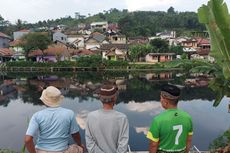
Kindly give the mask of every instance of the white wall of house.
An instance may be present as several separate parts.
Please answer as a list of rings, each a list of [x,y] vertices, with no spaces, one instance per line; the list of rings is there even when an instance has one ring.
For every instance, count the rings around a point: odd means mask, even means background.
[[[23,36],[29,33],[29,31],[16,31],[18,32],[13,32],[13,34],[14,40],[22,38]]]
[[[67,42],[70,44],[72,44],[77,48],[83,49],[85,45],[84,41],[84,37],[69,37],[71,38],[67,38]]]
[[[91,30],[98,29],[107,30],[108,28],[108,22],[94,22],[90,24],[91,28]]]
[[[61,42],[65,44],[67,43],[67,35],[64,34],[60,32],[55,32],[53,35],[53,40],[54,42],[57,41]]]
[[[126,38],[125,37],[117,36],[111,36],[110,40],[112,44],[126,44]]]
[[[87,49],[100,48],[100,44],[86,44],[85,47]]]
[[[107,58],[106,53],[108,52],[104,51],[102,53],[102,58],[108,60],[108,56]]]
[[[6,37],[0,37],[0,48],[8,48],[9,46],[10,39]]]
[[[154,56],[147,54],[145,58],[145,61],[148,62],[153,63],[157,63],[158,61],[158,57],[156,56]]]

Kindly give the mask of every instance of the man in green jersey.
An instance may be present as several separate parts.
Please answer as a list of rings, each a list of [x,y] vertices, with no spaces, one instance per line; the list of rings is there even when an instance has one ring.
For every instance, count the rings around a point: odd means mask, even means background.
[[[187,113],[181,110],[177,109],[177,105],[180,94],[180,89],[175,86],[166,84],[168,85],[162,85],[160,99],[162,107],[166,110],[165,111],[156,116],[153,120],[151,126],[147,135],[147,138],[150,139],[149,149],[150,153],[162,152],[171,153],[188,153],[191,145],[193,130],[192,125],[192,121],[191,116]]]

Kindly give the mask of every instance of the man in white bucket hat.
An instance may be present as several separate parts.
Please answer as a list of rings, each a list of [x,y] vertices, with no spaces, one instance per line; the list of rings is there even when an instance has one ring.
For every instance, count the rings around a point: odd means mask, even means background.
[[[83,153],[83,146],[81,143],[81,138],[79,132],[79,127],[76,121],[74,111],[60,107],[60,104],[64,97],[56,87],[50,86],[43,90],[40,100],[48,107],[45,109],[35,113],[32,117],[29,124],[26,134],[25,139],[25,143],[27,150],[31,153]],[[76,143],[77,144],[68,146],[68,141],[71,134]],[[37,135],[36,147],[34,144],[33,139]]]

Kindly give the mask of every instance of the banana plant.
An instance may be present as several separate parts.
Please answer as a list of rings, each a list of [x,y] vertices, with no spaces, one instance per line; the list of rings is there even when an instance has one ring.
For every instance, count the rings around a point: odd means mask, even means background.
[[[217,74],[215,79],[209,82],[209,86],[216,94],[216,98],[214,103],[213,106],[218,106],[224,96],[230,96],[230,40],[230,16],[227,5],[223,0],[208,0],[210,1],[206,4],[208,5],[203,5],[198,9],[198,13],[199,21],[204,24],[205,24],[210,36],[211,40],[211,50],[210,54],[214,57],[216,61],[216,65],[213,65],[213,70]]]
[[[200,22],[205,24],[210,36],[211,40],[211,54],[215,59],[217,64],[222,68],[222,72],[224,76],[225,79],[230,80],[230,13],[229,15],[227,4],[222,0],[209,0],[209,1],[207,5],[202,5],[198,10],[198,14],[199,20]]]

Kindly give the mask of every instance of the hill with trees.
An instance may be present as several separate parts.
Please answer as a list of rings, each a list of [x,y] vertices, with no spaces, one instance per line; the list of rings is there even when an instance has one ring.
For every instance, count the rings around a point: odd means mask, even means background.
[[[12,24],[8,21],[4,20],[4,18],[0,16],[0,31],[5,33],[11,35],[13,31],[24,28],[33,28],[35,29],[39,27],[53,27],[61,24],[66,26],[71,29],[76,29],[77,25],[81,23],[89,24],[93,22],[104,21],[108,21],[108,23],[118,23],[122,34],[124,34],[129,37],[138,36],[152,36],[159,32],[166,30],[174,30],[180,35],[190,31],[203,31],[205,28],[205,26],[199,23],[197,13],[193,12],[179,12],[175,11],[173,7],[170,7],[167,12],[161,11],[153,12],[155,11],[142,11],[128,12],[128,9],[119,10],[115,8],[111,8],[110,10],[99,13],[94,15],[88,14],[88,17],[81,19],[76,19],[71,17],[71,16],[54,20],[49,20],[39,21],[34,24],[28,23],[19,19],[15,24]]]

